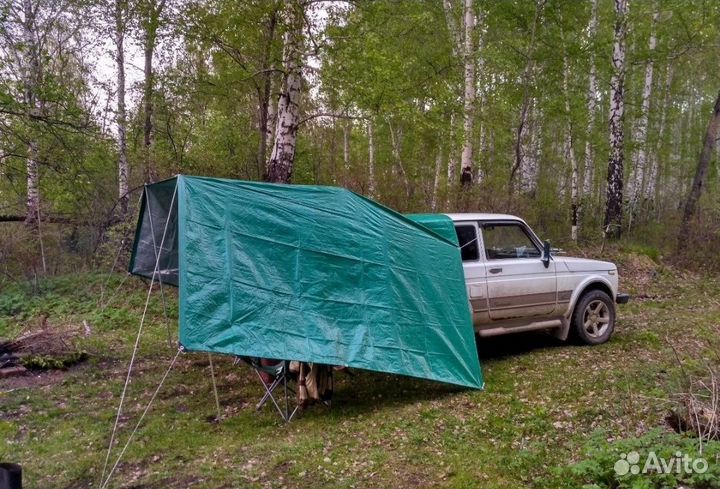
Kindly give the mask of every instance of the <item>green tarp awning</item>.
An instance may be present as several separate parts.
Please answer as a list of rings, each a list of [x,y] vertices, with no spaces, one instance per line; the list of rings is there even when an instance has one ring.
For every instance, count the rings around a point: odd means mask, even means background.
[[[475,343],[460,255],[449,218],[436,216],[434,225],[420,224],[351,191],[332,187],[271,184],[211,178],[181,176],[146,187],[130,267],[132,273],[151,278],[158,262],[156,278],[179,287],[179,334],[182,345],[189,350],[340,365],[424,378],[478,388],[483,384]]]

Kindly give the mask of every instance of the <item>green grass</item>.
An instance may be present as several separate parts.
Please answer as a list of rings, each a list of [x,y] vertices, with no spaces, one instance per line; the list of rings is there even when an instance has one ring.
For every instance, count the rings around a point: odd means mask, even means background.
[[[624,289],[644,297],[620,308],[616,334],[610,343],[593,348],[561,343],[541,333],[482,340],[478,346],[486,380],[486,391],[469,391],[437,383],[356,370],[354,378],[338,373],[333,408],[313,407],[287,425],[268,407],[258,413],[253,409],[262,392],[252,372],[245,366],[233,366],[230,358],[214,356],[223,417],[219,424],[208,421],[215,413],[207,354],[182,354],[109,486],[129,488],[318,487],[576,487],[586,484],[615,487],[603,478],[621,443],[639,443],[659,429],[648,443],[670,446],[677,441],[663,428],[671,387],[677,374],[677,362],[667,339],[684,355],[700,359],[720,320],[720,280],[661,270],[649,278],[638,275],[624,283]],[[39,373],[33,378],[0,380],[0,460],[23,463],[26,488],[97,488],[136,330],[146,297],[145,284],[133,277],[119,287],[123,276],[112,277],[100,302],[104,276],[86,274],[61,277],[41,283],[39,293],[13,286],[0,292],[0,337],[11,336],[46,316],[48,326],[73,329],[87,320],[92,334],[80,337],[79,347],[91,354],[89,360],[66,371]],[[171,359],[160,293],[154,293],[119,433],[121,447]],[[174,290],[166,291],[171,324],[176,324]],[[116,288],[109,307],[101,307]],[[586,468],[594,460],[602,467]]]

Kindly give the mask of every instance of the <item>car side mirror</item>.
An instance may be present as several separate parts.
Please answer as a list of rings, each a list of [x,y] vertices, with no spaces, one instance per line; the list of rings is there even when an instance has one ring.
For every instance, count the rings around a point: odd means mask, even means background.
[[[551,257],[551,250],[550,243],[547,239],[543,243],[543,254],[542,261],[546,269],[547,267],[548,269],[550,261]]]

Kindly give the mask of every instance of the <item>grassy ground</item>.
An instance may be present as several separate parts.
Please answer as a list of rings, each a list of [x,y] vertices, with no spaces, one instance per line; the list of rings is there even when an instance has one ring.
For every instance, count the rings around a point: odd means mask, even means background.
[[[706,354],[708,342],[716,338],[720,319],[720,279],[669,271],[646,258],[628,254],[619,257],[624,289],[639,297],[620,309],[616,333],[610,343],[593,348],[561,343],[543,334],[530,334],[480,341],[479,351],[487,385],[484,392],[462,390],[431,382],[359,371],[352,378],[338,373],[333,409],[314,406],[288,425],[267,407],[259,413],[253,408],[262,391],[248,367],[234,366],[229,358],[214,357],[223,416],[220,422],[212,422],[215,411],[207,355],[182,354],[136,437],[123,458],[109,487],[131,488],[306,487],[521,487],[574,487],[595,482],[592,474],[567,468],[586,457],[588,445],[632,439],[658,428],[663,438],[669,393],[678,373],[676,354],[667,342],[671,341],[681,357],[696,360]],[[0,337],[10,337],[44,317],[55,328],[76,327],[86,320],[92,331],[80,340],[91,360],[65,371],[36,372],[31,376],[0,380],[0,460],[22,463],[27,488],[74,488],[97,487],[146,289],[142,281],[115,276],[104,287],[105,277],[85,274],[58,278],[42,283],[39,294],[14,285],[0,292]],[[120,429],[120,447],[124,443],[175,351],[169,350],[160,294],[154,294]],[[175,323],[173,293],[167,294],[171,325]]]

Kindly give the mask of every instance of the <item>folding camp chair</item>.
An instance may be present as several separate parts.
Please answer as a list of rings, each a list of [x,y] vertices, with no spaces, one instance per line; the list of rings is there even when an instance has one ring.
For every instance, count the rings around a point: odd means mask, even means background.
[[[332,395],[334,389],[333,368],[326,365],[315,364],[309,367],[305,364],[301,364],[300,369],[307,368],[311,369],[307,374],[305,389],[300,385],[300,391],[304,396],[304,402],[297,401],[294,408],[290,410],[289,396],[296,396],[296,391],[291,387],[291,383],[303,382],[298,378],[303,375],[290,370],[290,361],[284,360],[271,365],[264,365],[260,358],[248,357],[238,357],[237,361],[241,360],[248,364],[255,372],[266,392],[256,406],[256,410],[260,410],[270,400],[280,415],[287,422],[291,421],[297,412],[313,402],[318,402],[330,408]],[[282,398],[276,394],[276,390],[282,386]],[[320,368],[322,372],[316,372],[318,376],[313,376],[312,371],[316,368]]]
[[[252,368],[253,368],[266,392],[256,406],[256,410],[260,410],[270,400],[282,418],[287,422],[290,422],[301,406],[296,404],[294,409],[290,410],[289,395],[295,395],[295,390],[288,384],[296,380],[294,373],[290,372],[290,361],[284,360],[272,365],[263,365],[259,358],[245,357],[240,358]],[[275,392],[278,387],[282,387],[283,398],[277,399]],[[270,384],[266,383],[262,373],[268,374],[271,379]]]

